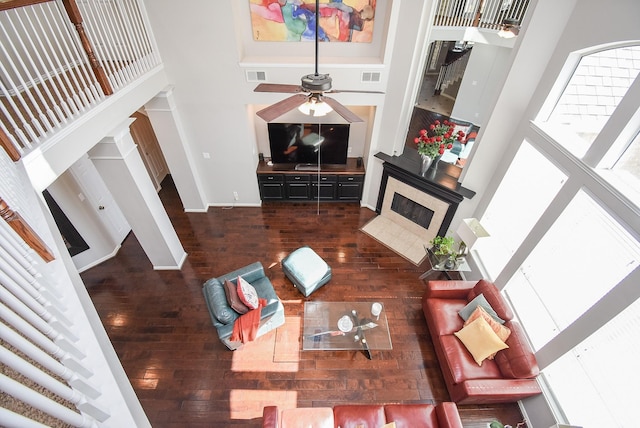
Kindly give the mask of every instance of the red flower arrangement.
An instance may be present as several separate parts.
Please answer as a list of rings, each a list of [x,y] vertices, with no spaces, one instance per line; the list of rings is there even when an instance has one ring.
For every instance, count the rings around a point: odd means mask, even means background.
[[[441,122],[437,120],[429,126],[429,131],[422,129],[419,134],[414,140],[417,146],[418,153],[422,155],[426,155],[433,158],[443,154],[445,150],[452,148],[455,140],[463,144],[465,143],[465,133],[461,130],[454,134],[456,124],[447,120]]]

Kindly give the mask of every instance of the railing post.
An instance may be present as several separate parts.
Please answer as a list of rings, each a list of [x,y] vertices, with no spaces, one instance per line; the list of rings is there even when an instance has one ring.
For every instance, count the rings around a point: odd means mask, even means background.
[[[113,90],[109,82],[104,70],[96,58],[89,40],[84,29],[82,17],[75,0],[61,0],[71,21],[74,25],[79,35],[83,47],[86,53],[97,80],[101,87],[105,95],[109,95],[113,94]]]
[[[10,208],[6,202],[0,197],[0,215],[19,236],[45,261],[49,262],[55,259],[51,251],[42,240],[21,216]]]
[[[479,4],[478,5],[472,27],[479,27],[481,17],[484,4],[485,0],[480,0]]]
[[[20,153],[19,153],[15,147],[11,142],[6,134],[3,129],[0,129],[0,145],[14,162],[18,161],[21,157]]]

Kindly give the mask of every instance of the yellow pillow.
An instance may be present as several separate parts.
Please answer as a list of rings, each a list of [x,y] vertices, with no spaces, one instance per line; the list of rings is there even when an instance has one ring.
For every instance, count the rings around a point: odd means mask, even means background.
[[[396,426],[395,422],[391,422],[386,424],[381,428],[396,428]]]
[[[472,355],[477,364],[480,366],[485,359],[499,351],[508,347],[496,334],[484,318],[480,317],[470,323],[459,331],[454,333],[461,341]]]
[[[484,318],[490,326],[500,339],[501,341],[506,342],[511,333],[510,329],[496,321],[482,306],[478,306],[464,324],[466,326],[480,317]],[[494,359],[495,353],[487,357],[489,359]]]
[[[478,306],[464,324],[464,327],[478,318],[478,317],[482,317],[486,320],[493,330],[503,342],[506,342],[511,333],[510,329],[496,321],[482,306]]]

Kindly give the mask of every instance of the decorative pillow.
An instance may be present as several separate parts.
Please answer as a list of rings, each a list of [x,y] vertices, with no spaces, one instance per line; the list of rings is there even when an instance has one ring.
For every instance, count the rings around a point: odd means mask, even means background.
[[[463,308],[458,312],[461,318],[466,321],[468,319],[478,306],[482,306],[488,314],[492,316],[495,320],[501,324],[504,324],[505,320],[501,319],[487,301],[483,294],[480,294],[472,300]]]
[[[237,292],[240,299],[249,309],[257,309],[259,305],[258,295],[254,287],[245,280],[240,276],[238,276],[237,285]]]
[[[472,322],[479,318],[483,318],[500,339],[501,341],[506,342],[512,331],[507,327],[499,323],[490,315],[486,312],[482,306],[478,306],[464,324],[466,326]],[[493,359],[495,355],[493,354],[488,357],[488,359]]]
[[[236,285],[227,279],[223,284],[227,302],[231,308],[240,314],[244,314],[248,312],[249,308],[241,301],[238,294]]]
[[[396,428],[396,423],[394,422],[389,422],[382,426],[382,428]]]
[[[461,341],[472,355],[477,364],[481,366],[483,361],[493,354],[508,347],[497,335],[491,328],[489,324],[481,316],[459,331],[454,333]]]

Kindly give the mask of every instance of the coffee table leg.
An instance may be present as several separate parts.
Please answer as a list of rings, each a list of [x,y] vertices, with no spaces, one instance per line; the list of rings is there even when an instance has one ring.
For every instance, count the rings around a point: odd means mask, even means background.
[[[357,330],[359,338],[359,340],[362,346],[363,350],[363,352],[368,359],[371,360],[372,358],[370,350],[363,330],[359,327]]]

